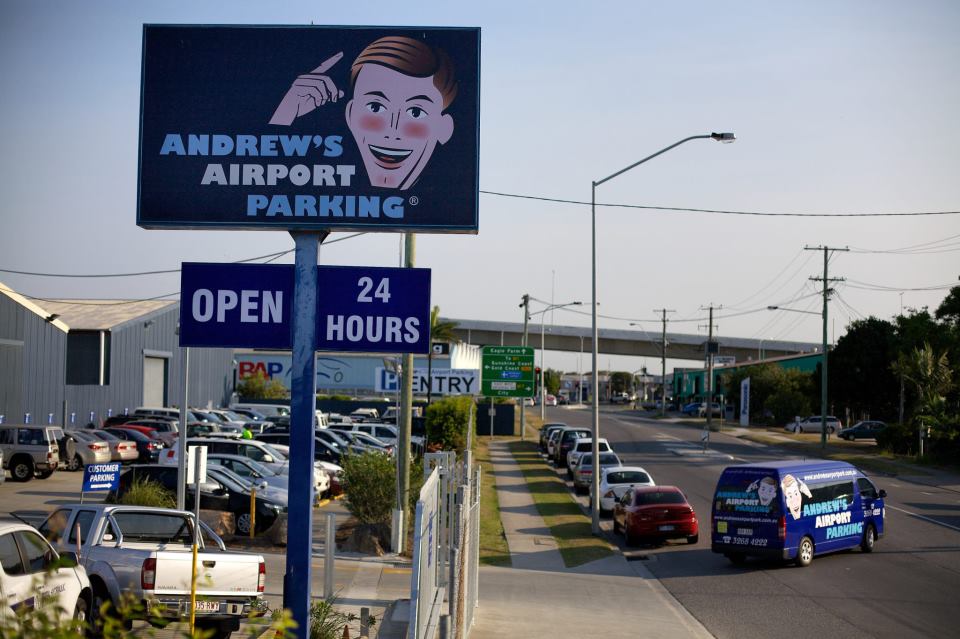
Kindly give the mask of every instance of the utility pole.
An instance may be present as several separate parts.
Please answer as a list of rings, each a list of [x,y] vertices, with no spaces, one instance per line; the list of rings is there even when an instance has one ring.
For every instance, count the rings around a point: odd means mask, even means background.
[[[709,310],[708,329],[708,339],[706,349],[706,355],[707,359],[706,366],[705,391],[706,395],[705,408],[706,423],[704,433],[702,436],[704,443],[704,449],[708,448],[709,444],[709,434],[712,429],[713,372],[713,331],[714,327],[713,320],[713,313],[714,309],[721,309],[723,305],[715,307],[712,303],[707,307],[701,307],[701,310]]]
[[[392,549],[399,554],[406,548],[406,531],[410,521],[409,502],[412,422],[414,361],[412,353],[404,353],[402,357],[400,376],[400,405],[401,410],[397,424],[398,428],[397,457],[398,489],[396,509],[400,514],[399,531],[394,531],[393,535],[398,545]],[[404,240],[404,268],[411,268],[415,267],[415,234],[406,232]]]
[[[523,294],[520,306],[523,310],[523,329],[522,346],[525,347],[528,345],[528,332],[529,310],[528,311],[530,297],[529,294]],[[526,420],[525,417],[525,407],[522,398],[520,403],[521,441],[525,441]]]
[[[661,383],[662,388],[661,391],[662,395],[661,400],[660,413],[661,417],[665,416],[666,408],[666,392],[665,355],[667,343],[666,338],[666,322],[667,324],[666,314],[676,312],[674,309],[654,309],[654,312],[658,312],[662,313],[661,357],[662,378]]]
[[[832,291],[829,287],[830,282],[844,281],[844,278],[828,278],[828,269],[829,255],[830,251],[849,251],[849,248],[832,248],[825,245],[818,247],[804,247],[804,250],[823,250],[823,278],[814,277],[808,278],[813,281],[819,281],[823,282],[822,334],[821,396],[821,447],[826,450],[827,432],[828,394],[827,390],[828,378],[828,306],[829,296]]]
[[[905,398],[905,384],[903,372],[901,367],[899,377],[900,386],[899,391],[899,416],[898,423],[902,425],[904,420]],[[902,321],[903,311],[903,292],[899,292],[900,300],[900,316],[898,319]]]

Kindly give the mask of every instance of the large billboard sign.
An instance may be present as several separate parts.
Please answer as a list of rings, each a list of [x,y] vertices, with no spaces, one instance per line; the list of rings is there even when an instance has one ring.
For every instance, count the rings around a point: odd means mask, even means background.
[[[318,266],[317,337],[314,351],[354,352],[427,353],[430,347],[430,269]],[[290,349],[292,344],[291,323],[295,268],[291,265],[183,263],[181,276],[180,346]]]
[[[311,229],[474,233],[478,231],[479,67],[479,28],[212,26],[144,25],[137,224],[146,228]]]

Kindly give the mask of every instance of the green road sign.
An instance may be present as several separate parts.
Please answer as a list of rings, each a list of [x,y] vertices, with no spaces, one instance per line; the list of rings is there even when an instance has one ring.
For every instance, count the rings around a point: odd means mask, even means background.
[[[535,388],[534,349],[529,347],[484,346],[482,350],[481,394],[486,397],[512,397],[517,398],[534,396]]]

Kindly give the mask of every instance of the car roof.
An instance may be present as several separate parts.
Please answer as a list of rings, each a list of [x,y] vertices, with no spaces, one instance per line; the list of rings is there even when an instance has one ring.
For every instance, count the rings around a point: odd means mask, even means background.
[[[766,470],[782,472],[787,471],[793,472],[823,470],[835,470],[839,469],[850,470],[857,470],[854,466],[846,462],[827,460],[818,460],[789,460],[766,462],[729,466],[724,471],[735,469],[747,469]]]

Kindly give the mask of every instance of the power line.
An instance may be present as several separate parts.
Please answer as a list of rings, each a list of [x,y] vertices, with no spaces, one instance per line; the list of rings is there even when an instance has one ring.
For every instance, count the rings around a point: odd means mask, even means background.
[[[895,287],[877,284],[873,284],[850,279],[847,282],[846,286],[857,289],[873,291],[886,292],[924,291],[948,290],[956,286],[958,283],[951,283],[940,285],[935,285],[924,287]]]
[[[960,243],[945,244],[948,242],[959,239],[960,235],[954,235],[945,238],[908,246],[890,249],[870,249],[859,247],[851,247],[850,251],[860,253],[885,254],[919,254],[928,253],[951,252],[960,249],[946,248],[951,247],[960,246]]]
[[[180,268],[128,273],[88,274],[30,272],[10,269],[0,268],[0,272],[28,276],[66,278],[107,278],[134,277],[161,274],[180,273]],[[270,263],[286,255],[293,253],[295,249],[289,249],[284,251],[238,260],[231,262],[236,264],[254,262],[258,260],[264,260],[264,264]],[[325,241],[323,245],[327,245],[347,240],[366,234],[365,232],[358,232],[339,238]],[[30,298],[34,300],[43,298]]]
[[[89,301],[69,300],[42,297],[29,295],[19,291],[14,290],[4,286],[0,291],[15,294],[31,300],[61,304],[78,305],[114,306],[132,304],[150,301],[160,300],[167,297],[176,296],[180,296],[180,291],[173,292],[152,297],[146,298],[127,300],[121,300],[108,302],[100,301],[93,302]],[[168,300],[172,302],[177,300]]]
[[[960,215],[960,211],[904,212],[882,213],[795,213],[744,211],[644,205],[609,203],[598,203],[594,205],[598,207],[636,209],[660,211],[703,213],[727,215],[771,217],[805,217],[826,218],[835,217],[839,218],[880,217],[906,217],[929,216]],[[592,202],[547,197],[480,190],[480,194],[502,197],[584,206],[590,206]]]

